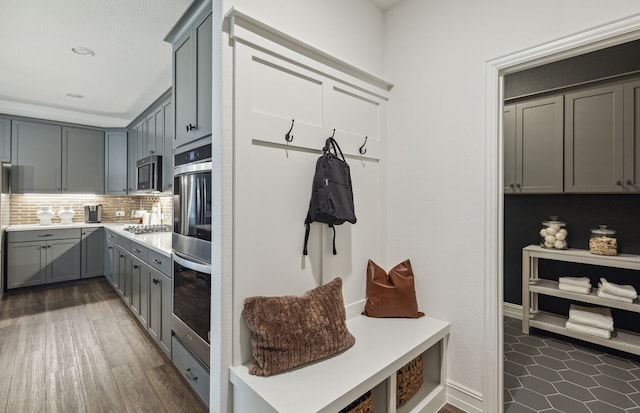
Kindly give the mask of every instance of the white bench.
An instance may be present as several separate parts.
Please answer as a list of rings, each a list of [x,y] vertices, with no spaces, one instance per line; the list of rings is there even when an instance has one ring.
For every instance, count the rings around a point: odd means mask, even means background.
[[[445,402],[444,386],[446,370],[445,366],[449,324],[426,316],[419,319],[383,319],[358,316],[347,320],[348,329],[356,338],[355,346],[333,357],[291,371],[268,377],[250,376],[246,365],[231,367],[230,378],[233,385],[234,413],[275,413],[338,412],[369,390],[373,390],[374,412],[379,413],[437,411]],[[420,354],[424,354],[424,383],[419,392],[400,408],[396,410],[396,371]]]

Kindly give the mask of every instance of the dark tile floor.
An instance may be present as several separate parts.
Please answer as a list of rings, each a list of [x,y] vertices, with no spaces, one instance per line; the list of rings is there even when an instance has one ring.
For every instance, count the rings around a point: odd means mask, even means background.
[[[511,413],[640,413],[640,358],[628,358],[622,353],[612,353],[603,348],[573,343],[539,330],[533,330],[529,336],[521,332],[521,320],[505,317],[504,330],[504,413]]]

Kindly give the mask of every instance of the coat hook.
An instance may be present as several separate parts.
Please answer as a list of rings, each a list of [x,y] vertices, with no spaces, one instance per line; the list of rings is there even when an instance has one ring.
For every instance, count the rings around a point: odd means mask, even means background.
[[[362,145],[359,149],[359,153],[362,155],[366,154],[367,150],[365,147],[368,138],[369,137],[365,136],[365,140],[363,144]]]
[[[335,134],[335,129],[334,127],[333,132],[330,138],[334,138]]]
[[[291,126],[289,130],[285,135],[285,140],[288,142],[292,142],[294,137],[291,133],[294,125],[295,119],[292,119],[292,121]]]

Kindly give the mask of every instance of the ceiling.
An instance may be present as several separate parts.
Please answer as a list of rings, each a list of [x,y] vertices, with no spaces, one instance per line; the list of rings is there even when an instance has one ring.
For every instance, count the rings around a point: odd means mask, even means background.
[[[171,87],[171,46],[162,40],[193,0],[0,0],[0,74],[0,114],[31,117],[101,127],[125,127]],[[385,11],[402,0],[369,0]],[[71,52],[73,47],[85,47],[95,52],[94,56],[81,56]],[[80,94],[82,98],[70,97],[66,94]]]
[[[125,127],[171,86],[171,45],[162,40],[193,0],[0,0],[0,74],[0,113],[61,121],[103,127]],[[79,46],[95,51],[95,56],[80,56],[70,50]],[[84,98],[72,98],[66,94],[82,94]]]

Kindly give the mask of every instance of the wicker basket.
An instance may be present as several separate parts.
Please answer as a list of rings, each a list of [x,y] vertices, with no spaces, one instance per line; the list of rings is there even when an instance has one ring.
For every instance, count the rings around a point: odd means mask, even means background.
[[[371,391],[369,391],[362,396],[340,411],[339,413],[374,413],[373,402],[373,396]]]
[[[423,383],[423,370],[424,364],[422,354],[412,360],[397,371],[396,403],[396,407],[399,407],[405,404],[413,395],[419,391]]]

